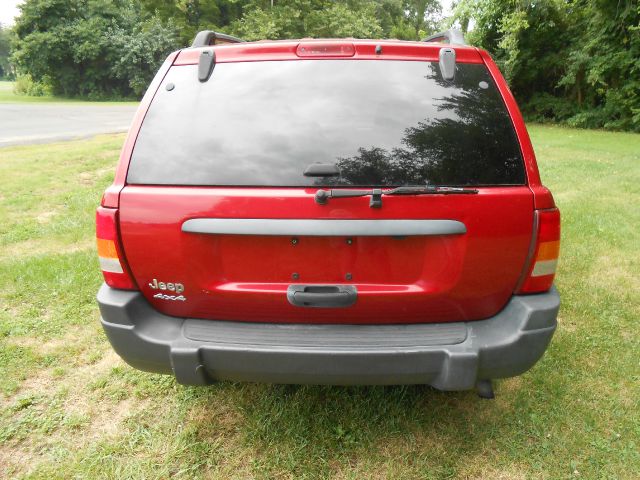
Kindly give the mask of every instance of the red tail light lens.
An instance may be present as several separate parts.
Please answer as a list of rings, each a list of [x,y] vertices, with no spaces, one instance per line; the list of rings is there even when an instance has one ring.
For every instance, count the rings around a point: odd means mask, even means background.
[[[521,294],[538,293],[547,291],[551,288],[554,278],[559,255],[560,241],[560,213],[558,209],[536,211],[538,228],[536,242],[533,255],[530,262],[524,281],[517,293]]]
[[[125,261],[119,238],[117,224],[117,209],[98,207],[96,214],[96,231],[98,255],[101,269],[106,283],[111,287],[121,289],[134,290],[138,288],[133,280]]]
[[[299,44],[296,50],[296,55],[299,57],[351,57],[355,55],[355,48],[352,43],[314,42],[304,42]]]

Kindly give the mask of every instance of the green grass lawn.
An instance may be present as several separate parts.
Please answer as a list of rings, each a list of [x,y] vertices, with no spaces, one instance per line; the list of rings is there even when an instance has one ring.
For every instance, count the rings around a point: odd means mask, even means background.
[[[79,99],[67,98],[51,96],[36,96],[18,95],[14,93],[14,82],[6,81],[0,81],[0,103],[79,103],[91,105],[112,105],[116,104],[131,105],[138,104],[134,101],[90,101]]]
[[[531,130],[544,182],[553,190],[563,215],[563,242],[557,284],[562,296],[559,328],[545,357],[528,374],[496,383],[496,401],[480,400],[473,392],[445,393],[422,386],[351,388],[220,383],[208,388],[182,387],[170,377],[142,373],[129,368],[112,352],[99,326],[95,295],[101,280],[93,247],[93,214],[102,191],[111,181],[123,135],[102,136],[86,141],[0,149],[0,463],[0,477],[57,478],[366,478],[637,479],[640,473],[640,353],[638,326],[640,314],[640,135],[533,126]]]

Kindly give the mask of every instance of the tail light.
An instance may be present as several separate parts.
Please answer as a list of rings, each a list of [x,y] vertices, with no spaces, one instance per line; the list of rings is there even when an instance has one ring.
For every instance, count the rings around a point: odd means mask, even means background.
[[[559,255],[560,241],[560,213],[558,209],[552,209],[548,210],[538,210],[535,212],[537,229],[536,240],[532,255],[520,287],[516,293],[523,294],[538,293],[547,291],[551,288],[554,278]]]
[[[96,214],[96,231],[98,255],[101,269],[106,283],[113,288],[134,290],[138,288],[133,280],[126,263],[118,233],[117,222],[117,209],[98,207]]]

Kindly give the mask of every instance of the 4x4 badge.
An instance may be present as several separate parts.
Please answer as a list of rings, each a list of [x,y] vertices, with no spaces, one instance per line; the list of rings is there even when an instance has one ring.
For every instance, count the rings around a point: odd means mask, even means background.
[[[162,294],[163,293],[158,293],[154,295],[154,298],[165,300],[178,301],[186,301],[186,297],[182,295],[177,296]]]

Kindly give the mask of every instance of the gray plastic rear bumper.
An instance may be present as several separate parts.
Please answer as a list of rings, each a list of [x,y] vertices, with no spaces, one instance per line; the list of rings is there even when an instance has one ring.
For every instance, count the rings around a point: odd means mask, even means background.
[[[139,292],[116,290],[103,284],[98,294],[103,327],[114,349],[131,366],[145,371],[174,374],[180,383],[190,385],[205,385],[221,379],[245,381],[347,385],[402,384],[429,384],[441,390],[463,390],[473,388],[478,380],[516,376],[530,369],[544,353],[556,328],[559,297],[555,288],[547,293],[527,296],[514,296],[500,313],[489,319],[471,322],[407,325],[334,325],[268,324],[175,318],[164,315],[153,309]]]

